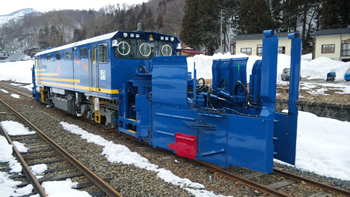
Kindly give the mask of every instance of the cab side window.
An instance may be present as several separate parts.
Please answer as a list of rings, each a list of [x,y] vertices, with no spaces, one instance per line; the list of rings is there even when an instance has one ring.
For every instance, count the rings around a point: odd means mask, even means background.
[[[108,52],[107,43],[103,43],[105,44],[99,44],[98,47],[98,63],[107,63],[108,61]]]

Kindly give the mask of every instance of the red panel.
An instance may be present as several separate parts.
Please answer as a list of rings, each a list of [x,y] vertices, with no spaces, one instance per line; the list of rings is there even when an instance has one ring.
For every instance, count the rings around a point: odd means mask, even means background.
[[[169,149],[174,150],[175,150],[177,155],[185,157],[192,159],[195,159],[197,152],[197,138],[198,137],[180,133],[175,133],[175,143],[171,144],[169,144]]]

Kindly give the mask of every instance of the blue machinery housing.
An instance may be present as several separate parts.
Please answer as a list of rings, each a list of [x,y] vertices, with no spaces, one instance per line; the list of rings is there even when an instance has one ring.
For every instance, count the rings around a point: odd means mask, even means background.
[[[36,60],[33,70],[33,97],[37,100],[64,110],[74,115],[87,118],[109,126],[158,148],[169,150],[181,156],[204,161],[227,167],[235,165],[267,173],[273,172],[273,159],[275,158],[291,164],[295,164],[297,121],[298,111],[296,105],[299,93],[301,42],[296,33],[288,35],[292,43],[290,89],[289,90],[288,113],[275,112],[278,39],[270,29],[264,32],[262,60],[256,61],[253,67],[248,90],[246,75],[247,58],[238,58],[214,60],[212,67],[212,85],[205,85],[205,79],[197,80],[195,68],[193,73],[195,79],[191,79],[192,73],[188,72],[186,57],[176,55],[181,48],[176,37],[150,32],[115,32],[41,52],[35,56]]]

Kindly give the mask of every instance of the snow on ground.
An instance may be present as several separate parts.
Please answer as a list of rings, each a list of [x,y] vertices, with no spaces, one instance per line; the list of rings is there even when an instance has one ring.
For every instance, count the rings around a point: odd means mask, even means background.
[[[51,197],[59,197],[63,196],[68,197],[82,197],[91,196],[86,192],[73,189],[79,183],[73,182],[69,179],[62,181],[53,181],[43,182],[42,185],[46,193]],[[23,182],[18,181],[14,181],[8,177],[12,175],[5,172],[0,172],[0,186],[1,196],[25,196],[31,194],[33,190],[33,185],[28,185],[22,188],[18,188],[16,187]],[[19,173],[23,170],[21,166],[12,154],[13,150],[11,145],[7,143],[6,137],[0,136],[0,162],[7,162],[11,169],[10,173]],[[17,122],[13,121],[2,121],[0,123],[6,132],[10,135],[24,135],[33,134],[21,124]],[[37,164],[30,167],[32,171],[37,178],[40,179],[47,168],[46,164]],[[28,149],[24,144],[18,142],[14,142],[15,145],[20,152],[24,151]],[[39,197],[39,195],[35,195],[32,197]]]
[[[350,136],[350,123],[328,118],[318,117],[311,113],[299,111],[298,124],[297,144],[296,167],[304,170],[311,171],[321,175],[338,178],[345,180],[350,180],[350,156],[349,158],[350,148],[349,142]]]
[[[299,112],[298,125],[298,132],[296,162],[296,167],[308,171],[312,171],[321,175],[338,178],[346,180],[350,180],[350,157],[347,157],[350,151],[350,147],[346,139],[350,139],[350,123],[327,118],[322,118],[306,112]],[[203,195],[202,191],[207,195],[214,196],[214,193],[204,190],[204,186],[198,183],[194,183],[189,180],[177,177],[168,170],[160,168],[147,160],[136,153],[132,152],[126,147],[121,145],[115,144],[100,137],[90,134],[74,125],[70,125],[66,123],[60,123],[71,132],[75,132],[89,142],[97,144],[104,147],[102,154],[106,156],[110,162],[118,162],[136,166],[157,172],[159,177],[165,181],[185,188],[194,195]],[[337,76],[336,81],[342,81],[345,71],[350,68],[350,62],[346,63],[323,57],[312,60],[310,54],[302,56],[301,67],[301,74],[303,78],[325,80],[327,72],[335,71]],[[31,83],[31,69],[34,62],[30,61],[0,63],[0,80],[12,80],[18,82]],[[193,65],[196,61],[197,77],[211,78],[211,65],[213,59],[222,59],[238,57],[248,57],[243,54],[238,55],[222,54],[217,54],[213,56],[208,56],[200,55],[187,59],[189,72],[193,72]],[[303,82],[303,89],[308,89],[315,94],[324,94],[326,88],[339,88],[339,94],[350,94],[350,84],[345,84]],[[61,196],[76,192],[71,190],[75,183],[67,180],[62,182],[48,183],[45,184],[45,190],[52,192],[52,196]],[[21,172],[18,163],[11,157],[12,150],[4,139],[0,135],[0,161],[6,160],[14,172]],[[0,173],[0,191],[10,191],[9,195],[18,195],[13,192],[22,192],[15,189],[17,183],[8,179],[8,174]],[[19,131],[29,134],[35,133],[25,129],[22,125],[12,121],[4,121],[0,123],[14,136]],[[290,66],[290,56],[280,54],[278,57],[277,81],[282,84],[287,83],[280,80],[280,75],[283,69]],[[262,58],[257,56],[249,56],[247,68],[247,76],[249,76],[253,65],[255,61]],[[311,90],[317,86],[323,86],[320,90]],[[8,93],[8,90],[0,89],[1,93]],[[66,185],[67,189],[61,189],[61,185]],[[84,196],[84,194],[74,194],[74,196]],[[31,90],[31,85],[26,87]],[[37,168],[42,170],[43,166]],[[54,190],[60,188],[58,192]],[[7,152],[7,156],[3,155]]]
[[[162,179],[166,182],[175,185],[179,186],[185,189],[189,192],[196,196],[216,196],[213,192],[205,190],[205,186],[199,183],[193,182],[186,178],[182,178],[175,175],[170,171],[166,169],[157,167],[157,165],[150,163],[148,159],[143,157],[136,152],[129,151],[131,150],[123,145],[113,143],[113,142],[105,139],[100,136],[89,133],[77,126],[65,122],[61,122],[62,127],[69,132],[80,136],[88,142],[98,145],[103,147],[103,151],[101,154],[106,156],[107,160],[111,162],[127,164],[128,165],[133,165],[137,167],[156,172],[158,177]]]
[[[7,131],[8,135],[14,136],[19,135],[31,135],[36,133],[33,131],[29,131],[28,128],[24,127],[24,125],[14,121],[2,121],[1,124],[3,128]]]
[[[0,80],[10,80],[18,82],[29,83],[33,82],[32,81],[32,72],[31,70],[33,66],[34,62],[34,60],[28,60],[28,61],[8,62],[4,63],[0,63],[0,71],[1,69],[0,76]]]
[[[11,94],[10,96],[14,98],[19,99],[21,97],[17,94]]]
[[[1,89],[0,89],[2,92],[7,94],[9,92],[7,90]]]
[[[83,191],[75,190],[74,187],[76,187],[78,183],[77,182],[73,182],[69,179],[65,180],[67,181],[50,181],[42,183],[42,185],[46,193],[49,197],[63,197],[61,196],[68,197],[90,197],[90,196],[87,192]]]
[[[344,81],[344,74],[350,67],[350,62],[346,62],[336,61],[326,57],[321,57],[310,61],[310,54],[302,56],[301,64],[301,77],[308,79],[326,79],[327,72],[336,72],[337,77],[336,78],[337,81]],[[261,60],[261,57],[257,56],[249,56],[244,54],[232,55],[230,53],[224,54],[219,53],[212,56],[198,55],[187,59],[189,72],[193,72],[193,66],[195,61],[196,65],[197,73],[197,78],[202,77],[206,79],[212,79],[212,73],[211,66],[214,59],[225,59],[232,58],[249,57],[247,65],[247,78],[248,80],[250,75],[254,64],[256,60]],[[281,81],[280,76],[284,68],[290,68],[290,61],[291,57],[289,55],[279,54],[278,57],[277,80]]]
[[[28,148],[24,146],[26,145],[22,143],[17,141],[13,141],[13,143],[16,147],[17,149],[20,153],[24,153],[28,152]]]

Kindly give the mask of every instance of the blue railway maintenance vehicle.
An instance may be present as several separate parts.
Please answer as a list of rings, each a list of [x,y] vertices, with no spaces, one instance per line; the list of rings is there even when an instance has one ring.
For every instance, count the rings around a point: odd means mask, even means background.
[[[180,43],[176,37],[153,32],[135,31],[118,31],[44,51],[35,55],[35,64],[33,70],[33,97],[37,100],[64,110],[73,115],[84,117],[109,126],[158,148],[169,150],[181,156],[204,161],[226,167],[235,165],[267,173],[273,172],[273,159],[276,158],[291,164],[295,163],[298,110],[296,104],[299,94],[300,59],[301,55],[301,42],[297,34],[289,34],[292,44],[288,113],[275,112],[278,44],[278,39],[272,30],[264,31],[262,60],[256,61],[253,67],[248,90],[246,70],[248,58],[235,58],[214,60],[212,66],[212,85],[205,85],[203,79],[197,80],[196,71],[188,72],[186,57],[179,55]]]

